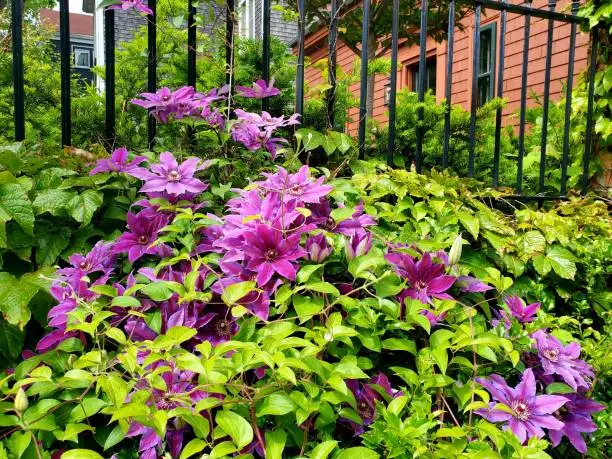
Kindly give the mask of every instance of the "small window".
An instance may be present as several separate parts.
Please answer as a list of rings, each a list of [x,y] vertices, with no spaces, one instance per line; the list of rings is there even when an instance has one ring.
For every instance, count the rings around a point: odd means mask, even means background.
[[[91,49],[84,47],[78,47],[73,47],[74,60],[74,64],[75,68],[87,68],[87,69],[91,68]]]
[[[496,40],[496,24],[492,23],[482,28],[480,34],[480,47],[479,64],[477,80],[477,89],[478,87],[477,101],[479,107],[483,105],[495,97],[494,83],[495,77]]]
[[[390,105],[391,93],[391,84],[387,84],[384,88],[384,106],[388,106]]]
[[[431,90],[434,95],[436,92],[436,59],[434,58],[426,61],[426,79],[425,92]],[[419,64],[411,66],[412,83],[412,87],[414,92],[419,92]]]
[[[255,21],[255,10],[254,5],[252,0],[239,0],[237,13],[239,18],[238,22],[239,28],[239,33],[241,37],[248,38],[254,38],[254,34],[253,25]]]

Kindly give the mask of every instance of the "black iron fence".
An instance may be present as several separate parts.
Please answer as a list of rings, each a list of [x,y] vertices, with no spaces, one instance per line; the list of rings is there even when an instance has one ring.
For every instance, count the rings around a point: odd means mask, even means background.
[[[497,97],[503,97],[504,81],[505,40],[508,12],[524,16],[524,44],[522,60],[522,80],[520,102],[516,198],[541,200],[565,198],[567,191],[568,168],[570,141],[570,123],[577,27],[588,20],[577,15],[580,1],[572,1],[570,14],[557,11],[557,0],[548,0],[548,9],[532,8],[532,0],[525,0],[521,5],[508,3],[508,0],[473,0],[474,17],[468,173],[471,178],[474,174],[475,156],[477,99],[478,95],[477,78],[480,63],[481,17],[484,9],[500,10],[500,37],[497,76]],[[548,21],[545,67],[538,195],[534,196],[521,196],[525,147],[530,31],[532,17]],[[551,86],[551,64],[553,49],[553,35],[555,22],[571,24],[569,40],[569,62],[567,71],[566,96],[560,190],[557,196],[544,196],[545,180],[545,161],[547,156],[549,107]],[[12,0],[12,34],[15,138],[18,142],[25,137],[23,46],[22,40],[23,0]],[[62,144],[71,145],[71,66],[68,0],[59,0],[60,28]],[[105,134],[108,145],[112,145],[115,135],[115,35],[114,31],[115,11],[106,9],[104,13],[105,43]],[[396,136],[395,131],[399,33],[399,0],[392,0],[393,14],[391,37],[391,60],[389,113],[388,162],[393,165]],[[456,0],[448,0],[448,29],[445,98],[447,108],[444,123],[442,167],[448,166],[451,128],[452,87]],[[590,40],[590,64],[588,70],[588,102],[582,178],[582,194],[586,193],[589,183],[589,166],[593,140],[594,77],[597,65],[598,33],[594,28]],[[361,77],[358,140],[360,158],[364,157],[366,147],[368,47],[369,31],[367,21],[363,21],[361,48]],[[297,0],[299,21],[297,45],[296,96],[296,112],[302,114],[304,110],[305,0]],[[148,6],[154,14],[148,15],[148,92],[155,92],[157,88],[156,13],[158,0],[148,0]],[[422,104],[425,99],[426,77],[426,51],[428,0],[421,0],[418,100]],[[195,19],[196,9],[192,0],[188,0],[187,23],[188,29],[187,84],[196,87],[196,38]],[[226,82],[232,85],[236,14],[234,0],[226,0]],[[265,81],[270,80],[270,0],[263,0],[263,51],[262,76]],[[492,185],[498,187],[500,158],[500,141],[502,125],[502,107],[496,111]],[[422,168],[424,130],[422,126],[425,110],[420,106],[417,113],[415,164],[418,173]],[[338,0],[330,0],[332,23],[329,39],[329,53],[335,61],[336,47]],[[148,117],[148,141],[150,149],[155,145],[156,123],[154,117]],[[363,18],[370,17],[370,0],[362,0]],[[262,109],[267,110],[270,104],[265,97],[262,101]],[[335,62],[330,74],[335,81]]]

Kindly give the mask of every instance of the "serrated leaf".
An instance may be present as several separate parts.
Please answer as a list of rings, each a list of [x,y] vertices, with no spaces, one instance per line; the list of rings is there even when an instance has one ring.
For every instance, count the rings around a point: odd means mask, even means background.
[[[47,212],[54,216],[58,216],[62,214],[71,200],[75,197],[75,192],[55,189],[47,189],[39,192],[34,199],[32,205],[37,215]]]
[[[574,279],[577,270],[575,262],[578,260],[570,251],[559,245],[555,245],[547,251],[546,257],[555,273],[565,279]]]
[[[33,235],[34,223],[34,213],[32,205],[24,189],[18,184],[9,183],[0,185],[0,216],[5,215],[0,219],[7,221],[4,217],[8,216],[17,222],[24,231],[29,235]]]
[[[90,223],[95,211],[103,204],[103,193],[99,191],[89,190],[85,190],[85,191],[76,195],[66,204],[66,208],[71,216],[78,222],[84,226]]]
[[[35,254],[37,264],[41,266],[50,266],[55,264],[63,251],[67,248],[70,242],[71,230],[66,227],[61,227],[56,230],[58,231],[37,233],[38,239]]]

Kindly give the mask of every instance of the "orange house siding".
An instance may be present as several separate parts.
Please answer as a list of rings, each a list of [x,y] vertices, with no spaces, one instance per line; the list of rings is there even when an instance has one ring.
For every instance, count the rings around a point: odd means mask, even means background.
[[[518,121],[514,115],[519,111],[520,103],[525,18],[521,15],[508,13],[507,18],[504,69],[504,97],[508,102],[503,112],[505,124],[516,125]],[[474,27],[473,14],[463,19],[464,31],[455,30],[453,59],[452,90],[452,103],[469,110],[471,100],[473,33]],[[529,96],[532,91],[541,96],[544,91],[546,49],[548,20],[531,17],[530,43],[528,71],[528,107],[536,103]],[[557,100],[562,97],[563,84],[567,79],[569,54],[570,24],[555,22],[553,38],[551,73],[551,100]],[[438,43],[428,36],[427,43],[427,58],[436,58],[436,96],[438,101],[443,100],[445,93],[447,46],[446,42]],[[398,89],[412,89],[410,66],[419,64],[419,46],[408,47],[400,43],[398,51]],[[323,29],[309,35],[305,42],[306,54],[312,63],[327,58],[327,31]],[[373,118],[382,123],[387,123],[387,108],[384,104],[384,87],[390,81],[387,75],[376,75],[374,89]],[[481,23],[483,27],[494,22],[497,24],[496,31],[494,94],[497,97],[497,75],[499,63],[500,23],[500,13],[494,10],[483,10]],[[581,73],[587,65],[589,35],[578,31],[575,52],[575,75]],[[338,39],[337,54],[337,64],[346,71],[351,70],[357,57],[347,45]],[[322,82],[321,73],[310,65],[305,72],[306,85],[315,85]],[[358,125],[358,108],[349,109],[350,121],[347,126],[347,133],[356,134]],[[534,0],[533,8],[547,9],[548,0]],[[559,1],[557,11],[569,12],[567,7],[569,0]],[[352,93],[359,96],[360,84],[356,83],[351,86]],[[390,58],[390,50],[384,56]]]

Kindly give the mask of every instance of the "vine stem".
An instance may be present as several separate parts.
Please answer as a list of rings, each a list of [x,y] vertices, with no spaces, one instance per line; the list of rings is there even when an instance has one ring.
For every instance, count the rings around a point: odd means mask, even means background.
[[[250,405],[251,423],[259,444],[264,452],[265,452],[265,443],[261,435],[261,433],[257,424],[257,419],[255,409],[255,405],[256,404],[252,403]]]

